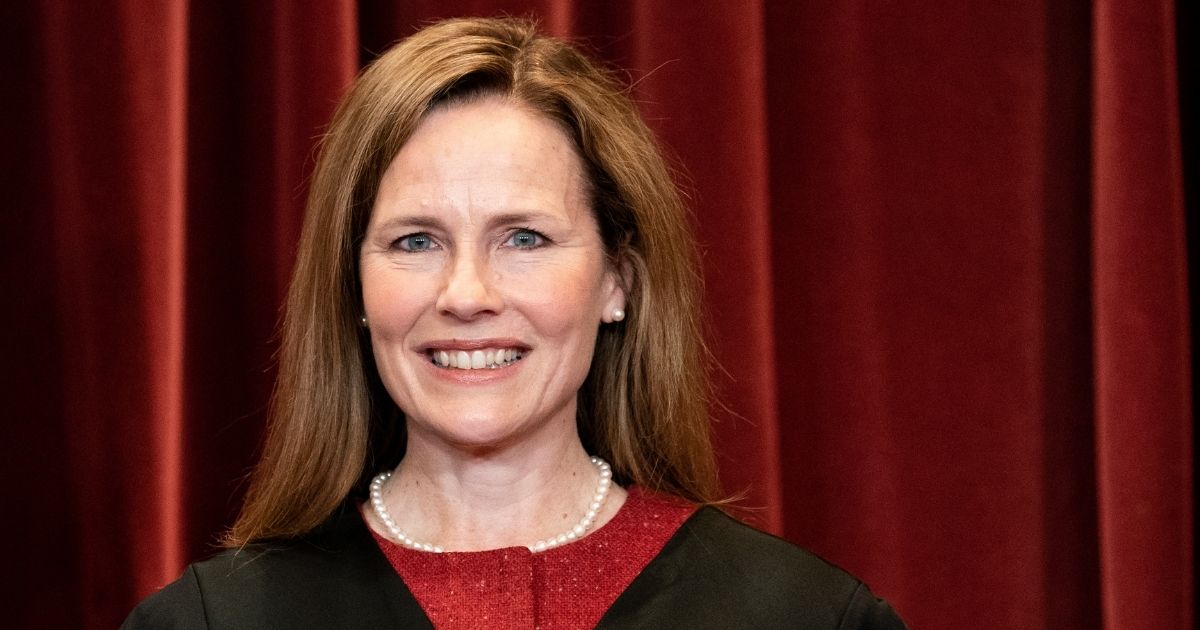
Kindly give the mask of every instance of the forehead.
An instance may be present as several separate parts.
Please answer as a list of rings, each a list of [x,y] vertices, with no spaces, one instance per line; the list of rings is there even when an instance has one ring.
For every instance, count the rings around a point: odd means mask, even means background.
[[[397,202],[429,204],[447,203],[474,208],[529,203],[558,206],[565,210],[583,203],[584,185],[582,163],[571,140],[559,124],[503,97],[487,97],[475,101],[436,108],[428,113],[388,167],[380,183],[378,203]]]

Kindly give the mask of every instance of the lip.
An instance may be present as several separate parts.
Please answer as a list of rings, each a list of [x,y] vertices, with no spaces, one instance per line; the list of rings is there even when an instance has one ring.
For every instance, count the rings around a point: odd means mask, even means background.
[[[436,350],[455,351],[470,351],[488,348],[509,348],[519,350],[525,353],[531,350],[530,346],[512,338],[488,338],[486,339],[459,339],[437,340],[424,343],[416,347],[416,351],[423,354]]]

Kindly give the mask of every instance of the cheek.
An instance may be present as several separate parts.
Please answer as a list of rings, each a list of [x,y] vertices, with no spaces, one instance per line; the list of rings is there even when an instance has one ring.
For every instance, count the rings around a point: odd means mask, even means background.
[[[421,311],[421,296],[427,291],[422,291],[420,283],[408,278],[402,282],[381,273],[364,272],[362,276],[362,296],[364,312],[373,336],[383,336],[388,337],[402,333],[409,328]]]
[[[562,268],[551,270],[544,270],[540,273],[514,276],[522,280],[510,284],[509,297],[514,304],[520,304],[522,310],[541,334],[552,337],[587,336],[591,341],[599,324],[600,304],[600,282],[591,274],[582,274],[573,269]]]

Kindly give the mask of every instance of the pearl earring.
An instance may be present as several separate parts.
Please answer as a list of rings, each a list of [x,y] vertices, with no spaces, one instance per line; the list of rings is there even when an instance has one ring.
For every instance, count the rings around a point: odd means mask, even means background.
[[[367,317],[364,315],[360,317],[360,326],[364,328],[368,327],[368,322]]]
[[[624,320],[625,316],[625,311],[619,308],[613,310],[611,315],[613,320],[617,322]]]

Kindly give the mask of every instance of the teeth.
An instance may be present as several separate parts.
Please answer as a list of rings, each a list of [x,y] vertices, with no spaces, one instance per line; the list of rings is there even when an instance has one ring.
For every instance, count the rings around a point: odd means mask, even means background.
[[[469,353],[465,351],[451,351],[439,350],[430,352],[429,357],[434,364],[444,368],[469,370],[474,369],[493,369],[507,366],[522,358],[520,351],[512,349],[479,349]]]

